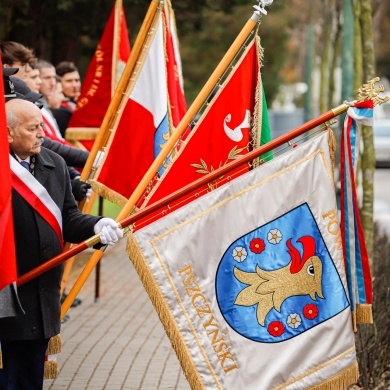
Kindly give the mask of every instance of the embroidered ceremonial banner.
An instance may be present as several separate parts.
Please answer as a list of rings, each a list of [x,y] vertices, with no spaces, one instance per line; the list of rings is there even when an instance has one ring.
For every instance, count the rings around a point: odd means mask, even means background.
[[[219,85],[218,91],[197,123],[189,134],[181,139],[179,149],[164,173],[151,187],[140,201],[138,206],[142,207],[149,205],[192,182],[219,167],[246,153],[253,148],[270,140],[270,132],[267,108],[260,75],[260,67],[261,49],[258,38],[254,38],[246,47],[239,57],[233,69],[224,82]],[[250,169],[247,165],[229,173],[229,179]],[[144,220],[137,222],[136,227],[160,217],[157,212],[155,216],[150,215]],[[204,193],[210,187],[214,187],[219,184],[214,182],[202,189],[195,190],[197,194]],[[191,199],[192,194],[186,198]],[[182,198],[181,203],[186,202]]]
[[[333,173],[329,156],[328,135],[326,131],[318,136],[175,211],[129,236],[128,252],[157,311],[170,339],[192,388],[201,389],[319,389],[344,388],[357,381],[358,375],[353,328],[344,268]]]
[[[104,31],[88,68],[83,82],[81,92],[77,102],[77,106],[71,117],[66,134],[67,139],[90,150],[97,132],[100,127],[129,56],[130,54],[130,44],[128,31],[123,6],[121,0],[116,0],[115,4],[111,12]]]
[[[166,56],[166,28],[163,15],[163,9],[159,8],[154,19],[145,44],[133,76],[126,92],[128,99],[126,103],[108,143],[105,153],[105,157],[91,182],[94,189],[98,194],[120,205],[124,205],[135,189],[171,134],[173,128],[167,77],[167,62],[172,60]]]
[[[0,82],[0,157],[1,161],[0,178],[0,262],[0,290],[6,286],[16,281],[17,277],[14,237],[14,230],[12,213],[11,192],[11,174],[9,160],[9,145],[7,137],[8,133],[7,128],[5,111],[4,90],[4,85]],[[2,65],[0,59],[0,76],[2,80]]]

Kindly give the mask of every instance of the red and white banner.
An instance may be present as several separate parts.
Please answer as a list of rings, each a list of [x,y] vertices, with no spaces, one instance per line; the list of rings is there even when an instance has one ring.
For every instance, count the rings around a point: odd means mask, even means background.
[[[171,105],[173,100],[177,101],[182,92],[178,93],[179,88],[175,87],[175,97],[169,97],[168,68],[175,67],[175,60],[167,55],[167,20],[163,10],[159,8],[154,19],[135,70],[130,84],[126,92],[127,100],[115,126],[106,148],[104,159],[91,182],[96,193],[120,205],[124,205],[135,189],[171,134],[174,128],[172,109]],[[183,113],[176,109],[176,117],[180,118]],[[174,79],[172,85],[176,86]]]
[[[117,0],[110,14],[109,19],[87,71],[83,82],[80,97],[78,98],[76,110],[73,113],[66,134],[66,138],[73,142],[78,141],[90,151],[98,130],[100,127],[129,56],[130,54],[130,45],[128,31],[124,11],[121,0]]]
[[[189,133],[183,135],[175,152],[165,171],[144,195],[138,205],[142,207],[149,205],[200,178],[206,174],[245,154],[255,146],[258,128],[261,132],[261,117],[257,114],[262,112],[262,87],[260,73],[260,48],[257,39],[253,39],[241,54],[234,67],[224,82],[219,85],[214,96],[194,127]],[[229,177],[244,173],[250,169],[247,165],[230,173]],[[198,194],[206,192],[210,187],[215,188],[216,182],[195,191]],[[137,226],[153,221],[153,216],[149,215],[144,221],[138,221]],[[186,198],[191,200],[192,193]],[[186,200],[180,199],[181,204]]]

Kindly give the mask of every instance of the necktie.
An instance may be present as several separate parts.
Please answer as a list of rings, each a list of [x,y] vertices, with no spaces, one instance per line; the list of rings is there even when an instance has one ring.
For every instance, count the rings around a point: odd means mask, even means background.
[[[24,161],[20,161],[20,164],[30,172],[30,164],[28,162]]]

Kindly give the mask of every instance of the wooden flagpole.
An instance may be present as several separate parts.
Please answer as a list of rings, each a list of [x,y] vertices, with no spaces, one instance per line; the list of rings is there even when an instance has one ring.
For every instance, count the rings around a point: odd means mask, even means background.
[[[160,167],[173,148],[180,137],[187,128],[190,122],[199,110],[202,105],[206,100],[219,80],[233,60],[260,20],[262,12],[258,6],[254,6],[255,10],[252,16],[246,23],[200,92],[180,122],[176,129],[169,138],[160,152],[118,215],[116,219],[118,221],[124,218],[131,213],[136,203],[142,195]],[[88,262],[71,290],[62,305],[61,314],[61,318],[64,316],[83,285],[102,256],[104,252],[100,250],[96,250]]]
[[[213,181],[231,171],[288,142],[293,139],[338,116],[347,111],[350,106],[346,104],[343,104],[311,120],[283,135],[234,160],[180,189],[131,215],[124,218],[118,222],[118,226],[122,228],[128,227],[143,218],[174,201],[202,186]],[[100,236],[96,235],[79,244],[75,244],[69,251],[60,254],[38,267],[18,278],[17,285],[21,285],[29,281],[56,266],[60,264],[67,259],[100,242]]]

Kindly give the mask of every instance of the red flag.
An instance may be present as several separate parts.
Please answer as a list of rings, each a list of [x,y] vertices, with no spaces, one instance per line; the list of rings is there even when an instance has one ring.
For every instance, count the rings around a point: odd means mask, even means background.
[[[1,158],[0,167],[0,219],[0,289],[1,289],[17,280],[17,272],[15,252],[13,219],[12,214],[11,191],[11,175],[9,159],[9,147],[7,135],[7,128],[5,111],[4,90],[3,81],[0,84],[0,160]],[[0,74],[2,80],[3,78],[1,60],[0,63]]]
[[[208,173],[245,153],[253,147],[258,136],[256,130],[262,122],[259,113],[263,112],[259,108],[262,102],[261,95],[262,91],[260,73],[260,49],[254,40],[248,46],[236,64],[234,69],[222,84],[208,107],[190,133],[183,139],[177,154],[162,176],[155,184],[149,195],[139,202],[139,206],[143,207],[147,204],[151,204],[160,199],[198,179],[203,175]],[[230,173],[230,178],[249,170],[248,165]],[[199,193],[208,189],[206,188],[195,191]],[[148,223],[155,218],[148,216]],[[182,198],[180,204],[187,203]],[[138,227],[143,223],[139,221],[137,225]]]
[[[72,115],[66,134],[67,139],[74,141],[78,140],[90,151],[92,147],[93,141],[106,113],[117,84],[130,54],[130,44],[123,6],[121,1],[117,0],[112,10],[108,21],[102,36],[87,71],[84,79],[80,96],[78,100],[76,109]]]
[[[186,105],[184,93],[182,73],[181,62],[179,50],[179,43],[177,35],[174,13],[169,1],[165,3],[164,13],[164,17],[166,28],[166,54],[167,60],[166,64],[167,68],[167,72],[168,92],[172,118],[172,123],[174,127],[176,127],[186,112]]]

